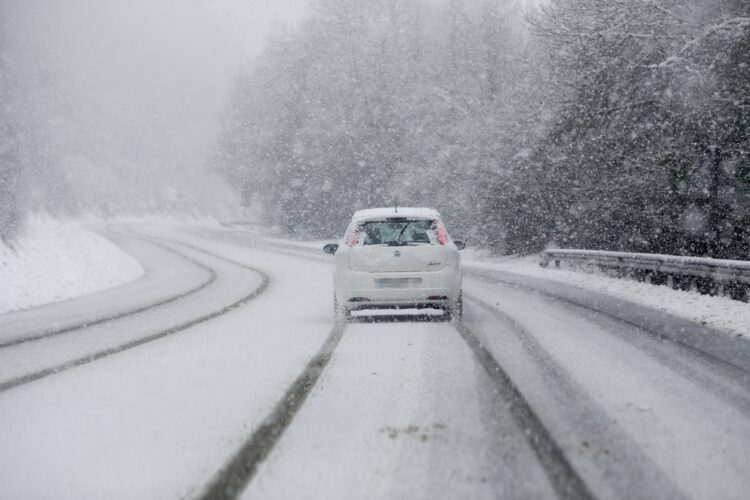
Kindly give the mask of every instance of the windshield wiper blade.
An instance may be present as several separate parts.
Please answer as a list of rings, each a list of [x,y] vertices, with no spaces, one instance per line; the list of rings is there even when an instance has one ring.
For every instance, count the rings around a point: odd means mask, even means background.
[[[401,244],[400,239],[407,228],[411,223],[412,222],[407,222],[402,229],[397,237],[395,241],[395,245],[393,246],[406,245],[406,243]]]

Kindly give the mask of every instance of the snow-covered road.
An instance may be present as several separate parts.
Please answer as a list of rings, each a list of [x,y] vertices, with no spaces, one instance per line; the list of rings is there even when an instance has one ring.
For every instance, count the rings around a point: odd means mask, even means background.
[[[157,224],[132,224],[105,228],[103,233],[140,261],[146,272],[142,279],[105,292],[0,317],[0,498],[244,498],[747,498],[750,483],[750,379],[746,371],[593,311],[489,279],[465,277],[466,313],[462,324],[406,318],[391,322],[354,321],[341,329],[334,325],[330,260],[322,252],[318,255],[257,241],[248,232]]]

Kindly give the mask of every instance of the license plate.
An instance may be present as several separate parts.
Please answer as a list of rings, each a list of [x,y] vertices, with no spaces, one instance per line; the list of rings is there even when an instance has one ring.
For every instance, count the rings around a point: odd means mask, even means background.
[[[408,288],[420,286],[422,282],[422,278],[385,278],[381,279],[375,279],[375,288]]]

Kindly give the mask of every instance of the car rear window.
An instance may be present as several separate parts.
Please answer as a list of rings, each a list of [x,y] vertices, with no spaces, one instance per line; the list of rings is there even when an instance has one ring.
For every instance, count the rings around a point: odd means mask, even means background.
[[[380,221],[368,221],[363,223],[360,227],[359,239],[358,243],[366,245],[384,245],[437,244],[438,240],[436,233],[434,224],[432,220],[416,219],[389,219]]]

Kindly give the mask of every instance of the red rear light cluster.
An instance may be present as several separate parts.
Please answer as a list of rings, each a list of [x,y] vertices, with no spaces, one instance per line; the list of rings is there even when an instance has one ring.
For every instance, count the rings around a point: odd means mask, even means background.
[[[438,242],[440,245],[444,245],[447,241],[447,234],[445,229],[441,221],[437,220],[433,220],[433,224]]]
[[[360,231],[360,225],[352,223],[349,227],[345,239],[345,243],[351,247],[356,246]]]

